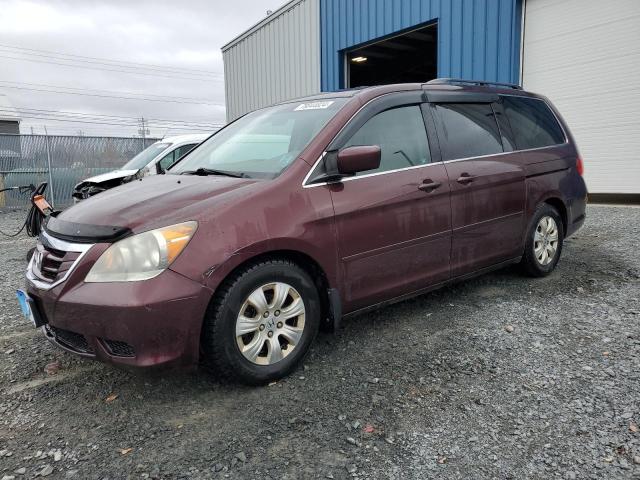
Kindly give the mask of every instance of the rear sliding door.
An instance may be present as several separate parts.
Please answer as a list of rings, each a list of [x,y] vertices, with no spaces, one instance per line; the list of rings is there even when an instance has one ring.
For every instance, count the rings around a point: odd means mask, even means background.
[[[451,192],[452,226],[451,277],[458,277],[521,255],[524,221],[525,191],[525,177],[523,168],[513,158],[512,147],[501,133],[495,111],[502,115],[501,106],[491,102],[432,103],[431,110],[434,115],[442,156],[447,173]]]

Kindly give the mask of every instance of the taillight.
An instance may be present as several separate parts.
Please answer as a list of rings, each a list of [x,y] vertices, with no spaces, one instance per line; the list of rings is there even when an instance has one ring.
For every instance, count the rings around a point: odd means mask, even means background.
[[[581,157],[577,157],[576,162],[576,169],[580,176],[583,176],[584,172],[584,166],[583,161]]]

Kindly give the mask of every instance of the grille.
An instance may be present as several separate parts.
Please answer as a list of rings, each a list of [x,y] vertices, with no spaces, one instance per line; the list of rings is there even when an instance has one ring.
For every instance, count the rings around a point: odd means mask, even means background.
[[[48,325],[47,329],[54,337],[57,342],[77,352],[84,353],[93,353],[93,349],[89,346],[85,337],[80,334]]]
[[[76,259],[80,256],[80,252],[67,252],[55,249],[40,243],[34,252],[33,274],[41,280],[50,283],[52,283],[64,277],[64,276],[73,265]]]
[[[125,357],[131,357],[135,356],[135,351],[133,347],[127,343],[122,341],[102,339],[112,355],[116,356]]]
[[[43,246],[42,253],[42,259],[40,263],[40,272],[42,276],[51,281],[55,281],[57,275],[63,263],[65,252],[59,250],[44,248]]]

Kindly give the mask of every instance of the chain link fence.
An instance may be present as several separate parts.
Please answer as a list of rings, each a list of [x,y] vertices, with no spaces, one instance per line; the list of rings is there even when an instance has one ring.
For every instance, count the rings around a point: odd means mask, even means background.
[[[58,208],[71,204],[73,187],[83,179],[119,168],[138,153],[159,139],[148,138],[144,140],[139,138],[35,135],[0,135],[0,189],[9,187],[49,182],[46,198]],[[26,206],[29,196],[14,191],[0,193],[0,208]]]

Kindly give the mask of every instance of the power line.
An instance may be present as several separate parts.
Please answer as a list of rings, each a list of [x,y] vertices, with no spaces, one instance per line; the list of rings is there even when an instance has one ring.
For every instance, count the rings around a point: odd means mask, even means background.
[[[128,100],[136,100],[186,104],[206,105],[217,106],[224,106],[224,104],[197,99],[189,99],[186,97],[166,97],[154,95],[154,98],[139,96],[134,96],[138,94],[127,92],[104,91],[85,89],[74,89],[79,91],[69,92],[61,89],[72,89],[68,87],[50,86],[42,85],[49,88],[38,88],[3,84],[0,87],[20,90],[24,90],[71,95],[77,95],[104,98],[112,98]],[[18,85],[29,85],[25,83],[9,82],[0,81],[0,83],[15,83]],[[104,94],[92,93],[85,92],[104,92]],[[121,96],[123,95],[131,95],[129,96]]]
[[[65,122],[95,125],[104,125],[124,127],[137,127],[140,123],[117,123],[94,121],[63,119],[59,119],[47,117],[29,116],[25,116],[24,119],[60,122]],[[178,130],[202,133],[212,133],[220,128],[209,129],[201,128],[193,128],[181,126],[161,125],[153,125],[149,124],[148,127],[161,130],[163,129]]]
[[[173,96],[149,94],[145,93],[129,92],[96,89],[92,89],[83,87],[69,87],[57,85],[23,82],[18,82],[7,80],[0,80],[0,83],[11,84],[19,86],[24,86],[43,87],[67,90],[71,90],[85,92],[98,93],[115,94],[120,95],[143,96],[146,98],[171,99],[202,102],[200,103],[208,102],[212,102],[212,99],[188,97]]]
[[[172,100],[177,100],[189,102],[196,102],[199,104],[203,104],[219,106],[224,106],[224,104],[215,102],[211,99],[190,97],[172,96],[158,95],[147,93],[128,92],[96,89],[92,89],[81,87],[69,87],[57,85],[44,84],[24,82],[17,82],[5,80],[0,80],[0,84],[12,84],[10,85],[0,85],[7,88],[18,87],[22,87],[27,88],[24,86],[43,88],[50,88],[64,91],[54,93],[70,93],[74,94],[79,92],[84,93],[117,95],[117,98],[127,98],[122,95],[144,99],[150,99],[162,101]],[[71,92],[66,92],[63,90],[71,90]]]
[[[65,62],[72,62],[70,63],[65,63],[66,66],[75,66],[85,68],[91,68],[84,65],[75,65],[74,63],[86,64],[93,65],[93,64],[114,67],[120,69],[126,69],[126,72],[131,73],[143,73],[141,72],[135,72],[140,68],[136,67],[131,67],[124,65],[112,64],[101,62],[96,62],[88,60],[80,60],[61,58],[52,57],[43,54],[18,52],[2,50],[0,46],[0,53],[16,55],[30,55]],[[184,76],[196,79],[201,79],[197,77],[209,77],[219,79],[221,79],[221,74],[200,74],[169,70],[161,70],[149,69],[149,72],[145,72],[147,74],[151,72],[155,73],[167,73],[172,74],[170,78],[180,78]],[[6,57],[11,59],[35,61],[37,60],[19,57]]]
[[[129,68],[139,68],[164,71],[172,73],[192,73],[196,75],[208,75],[223,76],[220,72],[189,68],[164,66],[155,64],[150,64],[97,57],[65,53],[48,50],[35,49],[4,44],[0,44],[0,48],[26,51],[22,54],[28,55],[45,54],[64,57],[72,57],[68,60],[75,59],[91,60],[95,62],[88,62],[114,66],[131,66]],[[35,53],[26,53],[27,52],[37,52]]]
[[[29,108],[25,107],[26,108],[15,108],[20,112],[42,115],[45,114],[51,114],[61,116],[68,116],[80,118],[97,119],[112,119],[133,120],[137,120],[137,117],[130,117],[118,115],[99,114],[82,112],[77,112],[54,110]],[[223,126],[222,124],[198,121],[194,121],[178,119],[169,119],[147,118],[151,122],[179,124],[217,128]],[[0,111],[10,112],[10,109],[4,109],[0,108]]]
[[[68,121],[78,123],[83,123],[92,122],[118,125],[129,126],[134,125],[133,120],[123,120],[104,118],[83,117],[65,116],[59,116],[48,114],[27,113],[22,115],[22,119],[50,119],[54,121]],[[219,125],[208,125],[194,124],[164,122],[149,121],[147,124],[155,128],[164,128],[168,127],[173,128],[178,128],[205,130],[214,130],[222,127]]]
[[[87,137],[93,136],[98,137],[110,136],[123,137],[132,137],[137,134],[135,127],[127,126],[120,128],[114,126],[104,125],[59,125],[51,123],[48,125],[50,134],[53,132],[58,135],[63,135],[78,136],[77,132],[81,129]],[[179,127],[154,127],[150,136],[152,138],[158,138],[167,136],[194,133],[201,133],[205,134],[209,133],[213,133],[217,130],[203,131],[195,131],[191,129]],[[36,135],[44,135],[42,127],[46,120],[30,120],[24,123],[26,128],[34,127],[39,130],[34,133]],[[8,134],[0,134],[1,137]]]
[[[135,71],[123,69],[111,69],[102,67],[85,65],[55,62],[50,60],[26,58],[8,56],[4,55],[0,55],[0,58],[22,61],[27,61],[37,63],[43,63],[78,68],[98,70],[132,74],[175,79],[179,79],[201,81],[225,81],[222,77],[218,78],[192,77],[181,75],[165,75],[157,73],[152,73],[139,71]],[[5,54],[10,52],[1,52]],[[20,54],[17,51],[16,54]]]
[[[50,116],[36,115],[30,114],[28,115],[23,115],[21,119],[40,120],[59,122],[64,122],[85,124],[106,125],[125,127],[137,127],[139,122],[135,122],[123,121],[119,122],[113,121],[113,122],[93,120],[83,119],[77,119],[65,117],[62,118]],[[168,128],[202,132],[212,132],[219,129],[221,127],[214,127],[210,128],[194,126],[182,125],[162,124],[148,123],[147,126],[151,128],[162,129]]]

